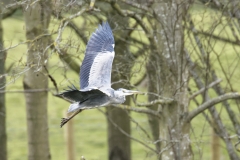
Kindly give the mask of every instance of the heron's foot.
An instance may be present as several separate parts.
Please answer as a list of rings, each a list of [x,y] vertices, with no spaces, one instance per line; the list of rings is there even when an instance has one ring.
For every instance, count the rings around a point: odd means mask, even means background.
[[[63,125],[67,123],[70,119],[68,118],[62,118],[61,121],[60,127],[62,128]]]

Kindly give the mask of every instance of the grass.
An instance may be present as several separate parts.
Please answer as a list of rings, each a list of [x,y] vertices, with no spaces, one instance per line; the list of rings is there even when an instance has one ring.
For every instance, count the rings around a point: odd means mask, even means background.
[[[107,130],[106,117],[97,110],[87,110],[74,118],[74,126],[75,152],[77,160],[83,155],[89,160],[100,160],[107,159]],[[27,159],[27,142],[26,111],[23,93],[6,93],[7,120],[8,150],[8,159],[13,160]],[[64,128],[59,128],[60,119],[67,110],[69,103],[53,96],[49,92],[48,111],[50,152],[53,159],[61,160],[66,159],[66,144],[64,136]],[[12,70],[8,72],[7,81],[8,82],[6,90],[23,90],[22,86],[22,82],[27,49],[25,43],[13,49],[8,50],[6,62],[6,70],[12,65]],[[201,115],[193,120],[191,129],[192,145],[196,159],[210,159],[210,143],[211,131],[210,127],[204,118]],[[57,54],[51,53],[49,61],[50,74],[55,78],[61,90],[71,83],[79,87],[79,76],[70,70],[63,64],[60,61]],[[233,73],[237,74],[231,77],[235,89],[240,88],[240,84],[236,83],[240,77],[240,70],[235,70],[238,65],[238,59],[236,51],[240,51],[240,49],[235,46],[226,45],[221,42],[217,42],[215,48],[220,57],[220,59],[224,66],[231,66],[225,71],[229,74]],[[25,40],[24,21],[21,14],[17,14],[3,21],[5,47],[7,48]],[[79,39],[68,28],[63,36],[63,41],[71,41],[71,47],[68,47],[71,54],[70,56],[74,56],[76,61],[80,64],[84,54],[85,45],[79,43]],[[204,8],[199,9],[192,9],[193,18],[197,25],[198,29],[206,29],[213,24],[211,20],[213,11],[204,11]],[[132,141],[132,159],[156,159],[146,148],[136,142]],[[131,125],[132,135],[137,138],[144,141],[150,145],[153,146],[146,137],[140,130],[137,124],[133,123]],[[131,116],[150,133],[146,115],[131,113]],[[144,72],[144,67],[140,64],[144,64],[145,58],[140,58],[134,67],[134,72],[132,82],[139,78],[138,72],[140,67],[140,73]],[[50,26],[50,31],[56,30],[58,23],[54,19]],[[222,142],[222,150],[224,159],[228,158],[225,147]],[[211,53],[213,62],[218,62],[215,54]],[[221,27],[216,29],[216,35],[220,32],[226,21],[225,21]],[[194,83],[190,80],[191,88],[196,91]],[[224,75],[221,71],[217,74],[224,79]],[[190,109],[197,107],[191,103]],[[142,97],[141,101],[146,101],[146,97]],[[227,86],[226,82],[222,81],[223,86]],[[215,67],[220,69],[219,65],[215,63]],[[220,114],[227,116],[223,110]],[[204,20],[200,16],[205,16]],[[50,87],[54,87],[50,82]],[[217,109],[222,110],[221,106]],[[208,46],[206,41],[205,46]],[[199,102],[202,102],[199,97]],[[140,37],[144,40],[143,36]]]

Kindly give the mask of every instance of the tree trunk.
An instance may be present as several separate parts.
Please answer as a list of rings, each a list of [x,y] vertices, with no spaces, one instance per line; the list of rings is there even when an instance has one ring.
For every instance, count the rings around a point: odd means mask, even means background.
[[[159,85],[156,85],[160,79],[156,76],[156,75],[160,74],[157,72],[159,72],[158,67],[160,67],[159,65],[159,61],[156,60],[158,59],[154,59],[158,57],[157,53],[152,52],[150,56],[149,61],[146,67],[148,79],[148,92],[160,94],[160,90]],[[155,143],[156,150],[160,152],[160,142],[158,142],[159,138],[159,119],[151,115],[148,115],[148,119],[149,125],[151,129],[152,137],[153,135],[153,140]],[[147,108],[154,110],[157,112],[158,112],[158,107],[160,110],[161,106],[159,105],[154,105]],[[156,98],[155,96],[150,94],[149,96],[148,94],[148,101],[150,102],[155,100]]]
[[[129,137],[128,137],[125,135],[117,128],[115,126],[112,122],[116,124],[116,125],[127,133],[130,134],[130,123],[127,111],[118,108],[114,108],[114,106],[111,106],[107,108],[107,112],[110,120],[108,120],[108,150],[109,160],[131,160],[131,145]]]
[[[211,160],[219,160],[220,158],[220,149],[221,143],[220,145],[220,140],[219,136],[215,133],[214,129],[211,129],[211,133],[212,131],[211,136]]]
[[[116,125],[127,133],[130,134],[130,122],[128,114],[128,113],[129,112],[119,108],[114,108],[114,106],[111,106],[107,108],[108,115],[110,119],[109,121],[108,119],[108,148],[109,160],[130,160],[131,158],[131,145],[130,138],[125,135],[117,128],[116,129],[115,125],[111,123],[114,122]],[[126,80],[130,73],[132,64],[128,64],[129,60],[128,54],[129,56],[128,46],[127,44],[119,39],[115,39],[116,46],[115,51],[115,59],[113,63],[113,65],[112,82],[116,82],[122,80]],[[121,17],[121,23],[120,21],[116,22],[120,25],[118,26],[123,26],[127,24],[128,20]],[[119,83],[113,86],[114,89],[127,87],[126,86],[126,85],[122,83]],[[116,34],[120,35],[124,40],[126,37],[126,32],[125,34],[122,30],[118,32],[120,33],[114,33],[116,36]],[[130,104],[129,98],[127,98],[126,105]],[[114,28],[115,24],[111,24],[112,20],[111,22],[110,20],[110,25]]]
[[[6,116],[5,99],[5,93],[3,93],[5,90],[5,67],[4,69],[5,65],[6,53],[5,51],[1,51],[2,50],[4,49],[3,44],[3,35],[2,20],[0,15],[0,158],[2,160],[6,160],[7,158],[7,143],[6,126]],[[2,11],[0,6],[0,12]]]
[[[64,128],[64,132],[65,136],[64,136],[66,143],[67,156],[67,160],[75,160],[75,152],[74,137],[74,119],[70,120],[66,126]],[[64,118],[66,115],[66,117],[69,115],[64,112]]]
[[[28,45],[27,66],[30,69],[25,73],[23,84],[25,92],[26,104],[27,119],[28,137],[28,160],[48,160],[51,158],[50,156],[48,134],[48,118],[47,109],[48,93],[47,91],[30,93],[31,92],[26,92],[31,89],[48,89],[48,78],[45,74],[44,75],[45,71],[44,67],[47,67],[47,54],[46,49],[48,42],[48,38],[44,37],[37,40],[34,40],[39,36],[47,33],[49,23],[51,14],[51,1],[46,0],[42,0],[35,3],[31,3],[27,8],[25,12],[26,38],[29,42]]]
[[[154,6],[154,8],[158,21],[155,27],[159,30],[155,33],[158,33],[155,42],[157,47],[156,53],[152,52],[149,59],[148,68],[153,75],[147,75],[151,78],[149,82],[151,84],[156,84],[158,93],[163,96],[172,98],[175,100],[171,104],[159,105],[158,108],[161,118],[159,122],[159,137],[161,142],[160,146],[162,153],[158,156],[162,159],[182,159],[187,160],[193,158],[190,143],[190,136],[189,134],[190,124],[185,122],[184,118],[185,118],[188,112],[188,94],[187,90],[188,82],[188,73],[186,61],[186,57],[183,51],[183,36],[182,17],[184,16],[187,9],[183,0],[171,1],[163,1],[159,0]]]

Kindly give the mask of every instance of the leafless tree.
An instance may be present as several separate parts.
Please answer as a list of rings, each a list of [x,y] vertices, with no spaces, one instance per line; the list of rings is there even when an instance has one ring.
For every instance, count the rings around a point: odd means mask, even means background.
[[[48,89],[48,78],[45,71],[48,63],[47,60],[48,55],[46,49],[49,43],[49,37],[44,37],[40,39],[36,40],[37,37],[48,33],[48,28],[50,20],[51,14],[51,2],[43,0],[38,2],[32,1],[24,7],[24,13],[26,29],[26,35],[28,42],[28,47],[27,64],[28,70],[25,74],[23,84],[25,92],[26,104],[27,117],[28,131],[28,160],[44,160],[51,159],[50,154],[49,148],[48,131],[48,114],[47,110],[48,94],[47,90],[42,92],[30,93],[26,91],[33,89]]]
[[[2,93],[0,92],[0,149],[1,147],[0,154],[0,159],[5,160],[7,159],[7,144],[6,127],[6,115],[5,98],[5,93],[3,92]],[[1,15],[0,17],[0,91],[2,91],[6,90],[5,89],[5,66],[6,52],[1,50],[4,50],[3,37],[2,19]],[[2,9],[0,6],[0,13]]]
[[[239,73],[240,17],[239,1],[234,0],[222,1],[207,1],[201,0],[197,1],[183,0],[170,1],[158,0],[149,0],[145,1],[139,0],[122,0],[116,1],[98,0],[89,2],[81,1],[53,1],[54,10],[50,11],[41,1],[31,1],[31,5],[25,1],[20,1],[9,7],[14,9],[9,12],[4,12],[2,16],[10,16],[17,7],[24,5],[27,33],[27,41],[22,44],[28,44],[28,71],[24,80],[24,84],[26,91],[34,89],[48,90],[46,81],[48,76],[55,87],[54,92],[58,92],[57,86],[61,83],[53,77],[47,71],[48,52],[57,53],[63,64],[73,70],[78,74],[81,58],[84,53],[79,46],[86,45],[89,35],[87,31],[92,32],[94,27],[102,21],[108,20],[113,30],[116,42],[116,55],[113,68],[113,87],[123,87],[134,88],[138,87],[146,91],[146,95],[132,98],[132,103],[128,102],[123,105],[108,107],[106,112],[102,111],[106,118],[109,126],[108,131],[109,159],[131,159],[131,139],[146,148],[147,152],[146,157],[154,156],[158,159],[203,159],[204,154],[201,150],[204,145],[198,132],[200,129],[194,126],[199,119],[205,121],[214,136],[211,151],[213,159],[221,156],[219,142],[221,138],[223,146],[227,151],[229,159],[234,160],[238,159],[240,127],[238,115],[240,109],[238,100],[234,100],[240,98],[238,86]],[[139,114],[146,114],[149,125],[148,129],[132,117],[130,112],[135,112]],[[50,12],[57,22],[57,28],[50,33],[46,32],[50,19]],[[39,16],[36,23],[30,18],[34,16],[35,11],[46,10],[47,15],[43,14],[43,23],[39,23]],[[130,130],[131,124],[136,124],[141,132],[142,138],[132,136]],[[69,37],[65,40],[63,36],[69,28],[72,34],[80,40],[76,43]],[[35,110],[29,105],[28,116],[39,117],[41,111]],[[39,92],[32,94],[25,93],[26,97],[40,95],[46,96],[46,92]],[[29,26],[37,25],[42,26],[33,31],[28,30]],[[84,19],[82,25],[73,20],[80,17]],[[40,4],[40,9],[33,10],[28,14],[29,9]],[[46,127],[47,117],[42,121]],[[43,86],[33,86],[37,82]],[[68,81],[67,73],[63,76]],[[20,44],[6,49],[7,50],[20,45]],[[30,83],[29,80],[34,80],[35,83]],[[43,143],[48,146],[48,140]],[[49,155],[48,149],[44,154]],[[43,112],[47,114],[46,107]],[[44,102],[41,106],[47,106]],[[31,100],[39,99],[35,97]],[[200,131],[205,133],[203,129]]]
[[[131,143],[129,137],[121,133],[121,131],[114,126],[113,122],[115,123],[126,132],[129,134],[131,129],[130,126],[129,112],[125,110],[120,108],[115,108],[114,106],[111,106],[107,107],[107,113],[109,117],[111,120],[107,119],[108,123],[108,140],[109,160],[115,160],[119,159],[126,160],[130,160],[131,158]],[[123,41],[119,38],[115,37],[115,43],[120,45],[115,47],[115,53],[121,53],[115,56],[115,60],[113,66],[113,71],[112,73],[113,77],[112,79],[113,83],[116,82],[112,87],[117,88],[121,88],[124,84],[125,89],[127,86],[128,88],[127,83],[121,83],[121,81],[127,81],[127,77],[129,76],[131,70],[128,68],[131,68],[133,64],[129,64],[129,45]],[[118,26],[119,27],[114,29],[117,29],[121,27],[126,27],[126,24],[128,24],[128,20],[127,18],[123,19],[117,15],[112,10],[112,15],[117,18],[118,17],[121,18],[121,21],[117,22]],[[119,31],[114,33],[120,35],[125,40],[128,35],[126,31],[125,33],[123,29],[119,29]],[[126,99],[128,100],[124,103],[130,106],[130,99]],[[115,25],[113,21],[110,21],[110,23],[113,27],[113,29]],[[119,73],[120,69],[122,71]]]

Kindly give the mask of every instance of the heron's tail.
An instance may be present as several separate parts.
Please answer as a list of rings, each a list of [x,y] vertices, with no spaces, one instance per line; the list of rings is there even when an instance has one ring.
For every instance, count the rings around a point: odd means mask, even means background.
[[[80,108],[79,103],[80,102],[75,102],[77,103],[74,103],[69,106],[68,113],[73,112],[79,109]]]

